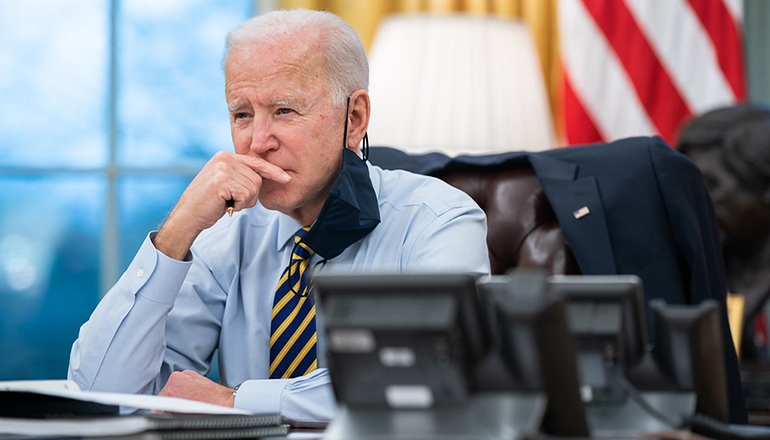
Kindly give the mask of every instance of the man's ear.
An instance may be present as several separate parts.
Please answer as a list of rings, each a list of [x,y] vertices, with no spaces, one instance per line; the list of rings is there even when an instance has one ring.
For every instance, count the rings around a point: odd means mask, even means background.
[[[356,152],[360,151],[358,146],[366,133],[368,126],[370,115],[370,101],[368,93],[364,90],[359,90],[351,94],[350,99],[350,109],[348,115],[348,136],[346,142],[346,147]]]

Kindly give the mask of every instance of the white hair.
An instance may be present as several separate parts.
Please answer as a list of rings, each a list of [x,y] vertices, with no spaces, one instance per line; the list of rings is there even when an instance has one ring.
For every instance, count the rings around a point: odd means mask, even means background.
[[[231,51],[236,46],[273,42],[292,34],[316,35],[320,39],[325,56],[331,102],[338,107],[344,107],[347,97],[357,90],[368,90],[369,74],[368,63],[363,45],[356,31],[346,22],[339,17],[329,12],[303,9],[273,11],[251,18],[230,32],[227,36],[222,64],[224,66]]]

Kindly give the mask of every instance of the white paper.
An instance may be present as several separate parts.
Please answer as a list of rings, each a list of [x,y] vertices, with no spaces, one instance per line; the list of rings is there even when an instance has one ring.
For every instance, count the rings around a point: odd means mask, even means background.
[[[86,420],[60,419],[42,419],[36,420],[0,417],[0,434],[22,435],[29,436],[88,436],[92,437],[105,436],[131,435],[143,432],[151,428],[150,422],[142,417],[127,416],[123,417],[111,417]]]
[[[116,405],[121,407],[121,413],[132,412],[138,409],[154,410],[181,413],[210,414],[251,414],[248,411],[206,403],[185,399],[161,396],[87,391],[81,391],[75,381],[65,380],[43,380],[41,381],[0,381],[0,391],[22,391],[69,398],[109,405]]]
[[[290,432],[286,438],[289,440],[321,440],[323,437],[323,432]]]
[[[110,405],[119,405],[122,413],[124,409],[143,409],[181,413],[212,414],[251,414],[248,411],[217,405],[185,399],[162,396],[115,393],[88,391],[56,390],[41,390],[41,394],[64,397]]]
[[[0,391],[28,391],[35,392],[45,390],[65,390],[80,391],[80,389],[76,382],[69,380],[21,380],[19,381],[0,381]]]

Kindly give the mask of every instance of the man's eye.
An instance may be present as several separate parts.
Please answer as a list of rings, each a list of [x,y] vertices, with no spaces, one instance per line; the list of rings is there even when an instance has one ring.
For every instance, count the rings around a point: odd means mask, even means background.
[[[234,114],[234,118],[237,119],[241,119],[249,117],[249,114],[245,112],[239,112]]]
[[[289,108],[279,108],[277,112],[279,114],[289,114],[293,112],[293,110]]]

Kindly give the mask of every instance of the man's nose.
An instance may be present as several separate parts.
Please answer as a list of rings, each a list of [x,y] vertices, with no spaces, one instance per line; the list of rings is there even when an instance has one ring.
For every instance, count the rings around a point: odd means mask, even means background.
[[[279,144],[274,132],[271,124],[267,121],[262,121],[264,122],[256,123],[253,130],[250,148],[253,153],[259,155],[278,148]]]

